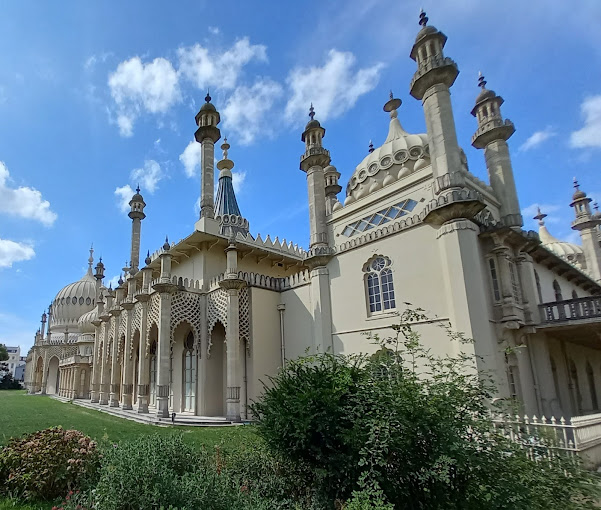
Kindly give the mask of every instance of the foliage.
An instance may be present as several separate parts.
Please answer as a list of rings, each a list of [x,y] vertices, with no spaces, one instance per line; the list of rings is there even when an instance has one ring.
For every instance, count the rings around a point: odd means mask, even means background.
[[[77,430],[66,430],[60,427],[54,427],[30,434],[20,439],[13,439],[0,451],[0,489],[3,493],[29,500],[57,498],[75,487],[81,479],[96,471],[98,460],[98,453],[95,442]]]
[[[560,456],[539,462],[530,459],[520,445],[496,433],[492,426],[488,406],[492,389],[490,377],[477,372],[468,340],[446,329],[454,346],[450,351],[460,353],[453,357],[436,357],[422,347],[413,324],[428,319],[419,311],[408,311],[401,316],[392,338],[371,337],[382,349],[373,358],[323,354],[289,362],[265,389],[263,397],[251,407],[258,421],[259,432],[276,456],[288,457],[299,466],[305,466],[310,474],[306,479],[332,504],[336,501],[347,501],[347,508],[388,508],[389,504],[405,509],[496,509],[591,508],[599,494],[599,484],[594,474],[585,471],[573,460]]]
[[[8,390],[23,389],[19,381],[14,380],[12,373],[8,372],[0,377],[0,390]]]
[[[0,362],[8,360],[9,358],[8,352],[5,345],[4,344],[0,344]]]
[[[100,472],[100,478],[93,495],[95,507],[105,510],[124,510],[144,508],[201,508],[209,510],[250,509],[266,508],[246,487],[237,485],[223,468],[219,458],[205,449],[197,450],[183,441],[181,436],[161,436],[154,434],[131,441],[110,445],[103,454]]]

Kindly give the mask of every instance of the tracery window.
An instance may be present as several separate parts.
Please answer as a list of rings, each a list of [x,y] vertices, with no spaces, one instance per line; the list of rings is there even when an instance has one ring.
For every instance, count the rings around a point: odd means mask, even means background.
[[[183,361],[184,365],[183,375],[184,395],[184,411],[194,411],[195,393],[195,359],[193,351],[194,343],[194,334],[190,331],[187,336],[184,343]]]
[[[390,269],[391,262],[388,257],[378,256],[369,261],[364,267],[367,297],[370,313],[376,313],[396,308],[392,270]]]
[[[555,300],[558,301],[563,301],[562,291],[560,286],[556,279],[553,282],[553,287],[555,294]]]
[[[413,211],[417,204],[416,200],[406,199],[402,201],[356,221],[346,226],[342,233],[345,236],[350,237],[356,234],[364,232],[404,216]]]

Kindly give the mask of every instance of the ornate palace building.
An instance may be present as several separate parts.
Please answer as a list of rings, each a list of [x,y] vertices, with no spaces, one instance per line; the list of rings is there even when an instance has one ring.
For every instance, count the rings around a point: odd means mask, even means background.
[[[264,381],[288,360],[316,350],[347,353],[375,351],[363,333],[371,331],[385,336],[409,302],[428,311],[433,320],[418,325],[427,347],[439,355],[467,348],[477,359],[479,367],[494,373],[500,397],[517,397],[525,413],[569,418],[599,411],[601,391],[601,251],[599,226],[601,215],[591,210],[591,199],[575,184],[572,228],[580,233],[581,245],[559,241],[549,233],[539,212],[540,232],[524,231],[508,143],[515,126],[502,115],[503,99],[487,87],[483,78],[472,110],[475,132],[470,143],[483,151],[490,182],[483,182],[471,173],[457,138],[450,90],[459,72],[456,63],[443,52],[448,37],[428,23],[422,12],[419,31],[410,53],[417,66],[410,83],[410,95],[423,104],[427,133],[406,133],[399,119],[400,100],[391,96],[383,109],[389,116],[388,132],[373,133],[385,140],[358,164],[343,192],[324,137],[326,132],[313,111],[301,137],[305,149],[299,161],[308,186],[310,237],[307,250],[285,241],[252,235],[234,195],[229,144],[223,139],[217,194],[214,189],[214,150],[221,137],[219,112],[208,97],[196,116],[196,140],[201,146],[201,216],[187,237],[175,243],[168,242],[140,263],[140,242],[145,203],[139,189],[130,200],[132,224],[130,262],[116,290],[103,286],[104,264],[89,258],[89,269],[81,279],[63,288],[53,300],[26,360],[28,391],[55,394],[165,417],[172,412],[223,417],[233,421],[249,419],[248,403],[259,395]],[[448,339],[442,328],[431,327],[435,322],[448,323],[476,342],[461,347]]]

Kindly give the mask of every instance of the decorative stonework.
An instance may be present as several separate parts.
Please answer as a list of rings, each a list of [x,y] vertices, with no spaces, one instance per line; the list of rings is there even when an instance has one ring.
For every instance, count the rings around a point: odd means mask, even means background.
[[[160,297],[159,293],[154,292],[151,296],[148,305],[148,312],[147,326],[145,336],[147,340],[152,324],[154,324],[158,327],[159,322],[160,304]]]
[[[181,323],[185,322],[189,324],[193,332],[196,345],[200,340],[200,332],[202,328],[201,319],[201,296],[198,294],[181,291],[175,293],[171,304],[171,315],[170,338],[172,348],[175,340],[173,335],[176,329]]]
[[[207,324],[208,338],[207,353],[209,357],[212,344],[211,337],[213,328],[218,321],[222,323],[225,328],[227,328],[227,295],[224,289],[219,288],[219,289],[212,292],[207,295]]]
[[[250,357],[251,351],[251,340],[250,309],[250,293],[248,287],[245,287],[240,290],[239,297],[239,333],[240,339],[246,340],[247,357]]]
[[[440,227],[437,233],[437,239],[449,233],[462,230],[470,230],[478,234],[479,230],[477,226],[472,221],[464,219],[457,219],[444,224]]]

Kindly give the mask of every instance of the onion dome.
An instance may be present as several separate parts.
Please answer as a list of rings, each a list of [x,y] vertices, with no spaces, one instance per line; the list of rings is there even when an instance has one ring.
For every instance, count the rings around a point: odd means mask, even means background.
[[[390,121],[388,135],[382,146],[375,148],[370,147],[369,153],[356,168],[347,185],[345,205],[365,196],[372,192],[430,165],[429,143],[427,134],[411,134],[404,130],[398,118],[397,108],[401,105],[401,99],[394,99],[391,92],[390,99],[384,106],[384,110],[390,113]]]
[[[432,34],[438,33],[438,30],[433,26],[427,24],[429,19],[424,11],[420,9],[419,20],[419,24],[423,27],[418,33],[416,37],[415,42],[417,42],[421,39],[427,35]]]
[[[205,103],[201,106],[200,111],[211,111],[215,112],[216,110],[215,106],[210,102],[212,98],[210,96],[208,91],[207,90],[207,94],[205,97]]]
[[[84,313],[78,320],[78,328],[80,333],[86,333],[91,334],[95,333],[95,327],[92,322],[97,319],[97,309],[95,306],[91,311]]]
[[[496,93],[491,90],[485,88],[487,83],[483,75],[479,73],[478,81],[478,85],[481,89],[481,90],[477,97],[475,102],[476,106],[488,99],[496,98]]]
[[[66,286],[59,291],[52,303],[52,318],[49,327],[52,331],[58,330],[63,331],[65,326],[73,325],[77,325],[79,318],[84,314],[92,310],[95,305],[96,291],[96,281],[92,273],[92,266],[93,260],[92,256],[93,250],[91,249],[88,269],[85,275],[81,279]]]
[[[580,189],[578,182],[575,177],[574,180],[574,185],[575,191],[572,197],[574,201],[582,199],[587,197],[586,193]],[[587,200],[590,202],[591,200],[592,199]]]
[[[539,226],[539,237],[543,246],[556,255],[581,269],[586,266],[585,261],[583,248],[581,246],[571,243],[559,240],[550,234],[545,224],[544,219],[547,215],[542,213],[539,207],[538,214],[533,218],[538,220]]]
[[[310,121],[306,124],[305,131],[315,128],[320,128],[321,126],[319,121],[318,120],[314,118],[315,114],[313,105],[311,102],[309,115],[310,117]]]

